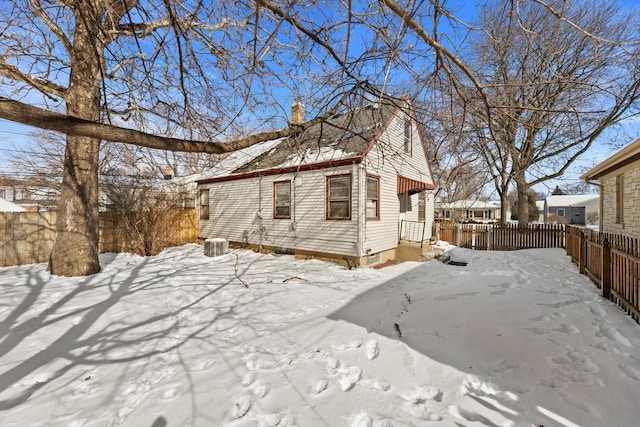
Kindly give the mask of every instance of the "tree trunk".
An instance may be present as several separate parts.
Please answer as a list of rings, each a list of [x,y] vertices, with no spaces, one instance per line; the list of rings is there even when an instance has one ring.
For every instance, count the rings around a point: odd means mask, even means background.
[[[88,137],[68,136],[65,153],[63,177],[55,240],[49,262],[49,270],[52,274],[67,276],[80,276],[94,274],[100,270],[99,257],[98,163],[100,140]],[[87,14],[77,18],[73,44],[75,54],[66,97],[67,114],[76,117],[93,121],[100,121],[100,94],[102,51],[98,40],[99,22],[92,21],[93,15]]]
[[[529,188],[524,179],[517,179],[516,182],[518,202],[518,224],[529,224],[529,202],[528,198]]]
[[[503,191],[500,193],[500,197],[501,207],[500,209],[501,213],[500,224],[505,225],[510,218],[507,218],[507,214],[509,211],[508,206],[509,208],[509,202],[507,196],[507,191]]]

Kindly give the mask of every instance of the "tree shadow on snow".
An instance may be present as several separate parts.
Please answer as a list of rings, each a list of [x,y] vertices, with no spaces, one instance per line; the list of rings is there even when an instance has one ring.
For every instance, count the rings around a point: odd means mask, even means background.
[[[409,347],[431,360],[424,362],[446,365],[466,374],[459,387],[460,393],[465,396],[466,405],[450,407],[449,412],[463,425],[478,423],[484,425],[574,425],[589,420],[585,425],[604,425],[606,420],[598,418],[597,404],[585,403],[584,419],[580,420],[568,420],[562,415],[572,403],[561,397],[570,390],[563,387],[577,384],[566,378],[532,378],[526,363],[548,364],[548,369],[541,370],[551,375],[571,368],[551,361],[568,355],[563,343],[554,344],[554,337],[543,330],[533,333],[524,330],[528,326],[536,326],[534,319],[525,319],[522,306],[506,304],[500,296],[508,292],[522,292],[522,304],[535,304],[530,295],[534,292],[531,286],[519,289],[512,283],[522,278],[515,274],[511,278],[503,276],[504,272],[486,272],[486,277],[464,272],[466,267],[447,265],[434,260],[419,266],[359,295],[328,317],[333,320],[344,321],[363,327],[369,333],[375,333]],[[601,392],[596,377],[590,385],[585,372],[573,373],[586,381],[580,387],[593,387],[594,401]],[[455,275],[457,284],[447,284],[448,278]],[[413,368],[399,363],[398,370]],[[557,302],[552,296],[545,295],[549,302]],[[510,322],[521,322],[524,327],[514,326]],[[469,285],[457,286],[462,281]],[[481,414],[492,414],[491,419]],[[577,412],[574,406],[571,413]]]
[[[5,411],[24,403],[40,389],[47,392],[66,388],[70,381],[82,381],[85,373],[102,365],[148,361],[154,357],[170,354],[187,343],[200,342],[217,344],[222,332],[237,325],[242,320],[236,311],[242,304],[253,303],[260,297],[246,291],[222,307],[212,307],[208,298],[231,287],[237,295],[243,287],[238,278],[246,274],[255,261],[242,266],[242,271],[219,271],[212,262],[205,275],[199,270],[194,273],[192,259],[170,251],[156,257],[139,257],[127,264],[113,262],[113,257],[108,254],[101,257],[103,268],[97,275],[79,278],[55,278],[45,271],[45,265],[29,266],[0,270],[0,292],[3,297],[0,303],[0,328],[0,411]],[[19,351],[27,356],[18,359],[12,351]],[[118,383],[128,381],[124,371]],[[201,254],[201,247],[195,245],[193,250]],[[138,307],[145,302],[155,307]],[[105,399],[114,399],[115,390]],[[42,375],[43,366],[48,370]]]

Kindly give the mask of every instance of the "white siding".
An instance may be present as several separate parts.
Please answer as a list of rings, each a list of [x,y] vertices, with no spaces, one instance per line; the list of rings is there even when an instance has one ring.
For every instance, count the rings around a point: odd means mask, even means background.
[[[358,192],[357,166],[344,167],[279,175],[220,182],[202,185],[201,189],[210,189],[210,220],[200,220],[199,236],[203,238],[214,237],[222,237],[231,241],[244,242],[247,233],[249,243],[331,253],[357,256],[358,222],[357,218]],[[326,177],[340,174],[352,174],[351,220],[325,220]],[[273,182],[291,180],[292,184],[291,199],[291,219],[273,219]]]
[[[397,193],[397,175],[427,183],[433,183],[431,173],[417,128],[413,122],[410,154],[404,151],[404,127],[405,117],[402,113],[395,117],[372,150],[368,154],[365,160],[365,172],[380,177],[380,221],[367,221],[364,239],[364,251],[369,250],[373,253],[396,247],[398,242],[400,204]],[[426,211],[425,218],[426,222],[425,239],[431,238],[431,226],[434,215],[434,202],[433,195],[429,192],[425,202]],[[406,220],[418,221],[418,194],[410,196],[411,209],[406,212]]]

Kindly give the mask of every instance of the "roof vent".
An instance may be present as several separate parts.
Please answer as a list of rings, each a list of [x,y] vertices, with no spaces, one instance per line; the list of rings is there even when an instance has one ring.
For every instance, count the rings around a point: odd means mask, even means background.
[[[211,238],[205,240],[204,245],[204,252],[205,256],[211,257],[215,257],[223,255],[227,253],[229,249],[228,241],[223,238]]]

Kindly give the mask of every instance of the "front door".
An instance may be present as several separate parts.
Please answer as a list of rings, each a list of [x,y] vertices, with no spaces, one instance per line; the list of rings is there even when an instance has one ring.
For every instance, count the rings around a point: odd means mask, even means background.
[[[407,220],[407,214],[408,206],[410,202],[408,193],[398,194],[399,202],[399,239],[402,239],[406,237],[406,224],[403,222]]]

